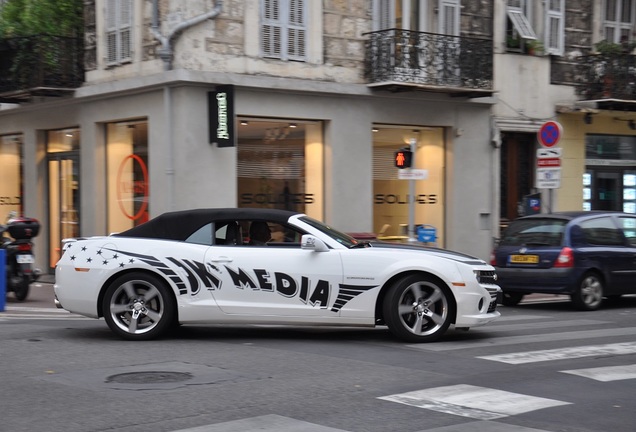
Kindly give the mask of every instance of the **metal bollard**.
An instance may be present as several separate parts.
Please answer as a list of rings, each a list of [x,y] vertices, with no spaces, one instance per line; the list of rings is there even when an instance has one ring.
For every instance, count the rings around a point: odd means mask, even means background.
[[[5,310],[6,300],[6,265],[5,258],[6,252],[4,249],[0,249],[0,312],[3,312]]]

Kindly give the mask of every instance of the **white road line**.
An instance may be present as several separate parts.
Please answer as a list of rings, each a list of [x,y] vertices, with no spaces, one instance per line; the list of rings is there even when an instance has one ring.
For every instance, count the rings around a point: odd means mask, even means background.
[[[574,347],[555,349],[512,353],[477,357],[481,359],[496,361],[509,364],[520,364],[578,358],[597,356],[608,356],[636,354],[636,342],[620,343]]]
[[[630,365],[619,366],[601,367],[584,369],[559,371],[561,372],[575,375],[604,382],[633,379],[636,379],[636,364],[632,364]]]
[[[636,335],[636,327],[629,327],[625,328],[617,328],[579,331],[520,336],[495,337],[482,340],[447,342],[443,341],[430,344],[420,344],[406,345],[410,348],[431,351],[442,351],[500,346],[544,342],[584,339],[601,338],[617,336],[632,336]],[[488,330],[484,327],[484,331]]]
[[[549,319],[549,316],[535,315],[507,315],[503,314],[493,323],[498,323],[508,321],[534,320],[545,320]]]
[[[482,330],[489,332],[497,332],[521,330],[538,329],[549,328],[553,329],[558,328],[575,327],[579,327],[591,325],[598,326],[601,324],[607,324],[611,322],[605,321],[580,319],[579,320],[557,321],[547,321],[527,323],[510,324],[490,325]]]
[[[483,420],[491,420],[524,413],[541,409],[570,404],[571,403],[556,400],[536,397],[494,389],[462,384],[421,390],[381,397],[379,399],[395,402],[416,407],[428,409],[440,412]]]
[[[43,308],[31,307],[11,306],[6,306],[5,311],[13,311],[20,312],[18,311],[31,312],[45,312],[49,313],[68,314],[69,312],[63,309],[57,308]]]

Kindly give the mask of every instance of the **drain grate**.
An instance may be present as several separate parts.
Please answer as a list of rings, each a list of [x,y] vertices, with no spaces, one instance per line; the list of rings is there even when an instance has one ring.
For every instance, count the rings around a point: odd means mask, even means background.
[[[106,378],[106,383],[131,384],[151,384],[174,383],[186,381],[192,379],[193,375],[191,373],[162,371],[149,371],[147,372],[135,372],[112,375]]]

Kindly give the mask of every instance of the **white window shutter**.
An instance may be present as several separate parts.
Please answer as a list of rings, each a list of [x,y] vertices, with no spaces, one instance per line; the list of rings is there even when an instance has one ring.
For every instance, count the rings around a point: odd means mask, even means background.
[[[305,0],[290,0],[289,10],[288,25],[287,50],[287,57],[292,60],[305,60],[306,52],[306,20],[305,15],[306,9],[305,4]]]
[[[374,31],[391,29],[395,27],[395,1],[403,1],[401,0],[373,0],[373,29]]]
[[[116,63],[118,58],[117,37],[117,0],[107,0],[105,13],[106,17],[106,63],[111,64]]]
[[[565,9],[564,0],[549,0],[547,3],[545,32],[545,47],[548,54],[561,55],[564,53],[564,17]]]
[[[460,36],[460,0],[439,0],[439,33],[445,35],[456,36]]]
[[[261,15],[262,19],[261,32],[261,49],[263,57],[268,57],[281,58],[282,29],[280,15],[280,6],[281,0],[261,0]]]
[[[122,61],[131,60],[132,46],[131,34],[132,22],[132,0],[120,0],[120,20],[119,24],[120,42],[120,47],[119,60]]]
[[[261,54],[265,57],[276,58],[284,60],[293,60],[302,61],[306,60],[307,32],[307,0],[261,0]]]

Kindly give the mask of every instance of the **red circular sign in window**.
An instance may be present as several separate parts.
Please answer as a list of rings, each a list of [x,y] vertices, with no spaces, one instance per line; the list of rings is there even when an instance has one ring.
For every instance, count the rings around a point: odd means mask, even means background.
[[[148,205],[148,172],[146,164],[141,157],[131,154],[123,159],[119,167],[117,177],[117,200],[120,209],[125,216],[132,220],[138,220],[145,216]],[[136,181],[123,181],[122,176],[125,166],[129,159],[133,165],[130,173],[134,172],[134,165],[136,162],[139,166],[142,174],[142,180]],[[134,214],[130,214],[123,205],[123,198],[129,196],[132,201],[138,196],[144,197],[142,203],[138,211]]]

